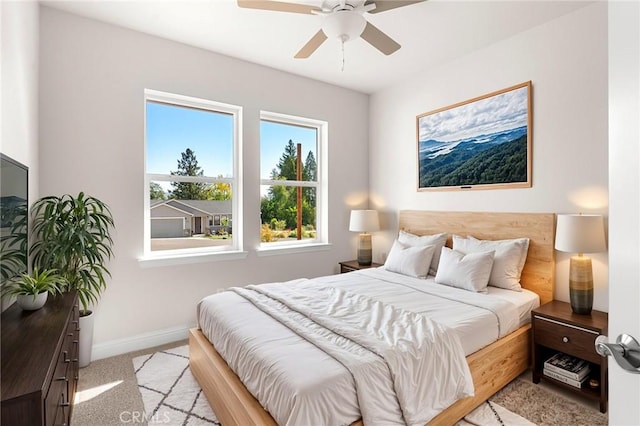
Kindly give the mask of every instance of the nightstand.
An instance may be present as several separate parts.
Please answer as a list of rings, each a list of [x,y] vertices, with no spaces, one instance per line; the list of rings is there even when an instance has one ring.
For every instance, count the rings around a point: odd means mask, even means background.
[[[570,304],[558,301],[552,301],[532,311],[533,359],[533,383],[539,383],[541,379],[590,398],[599,401],[601,413],[607,412],[608,390],[608,376],[607,357],[601,357],[595,350],[594,341],[600,335],[607,335],[608,319],[608,313],[593,310],[590,315],[579,315],[572,312]],[[590,362],[591,371],[585,384],[580,388],[569,385],[543,374],[544,361],[559,352]],[[599,381],[599,387],[594,389],[589,386],[589,379],[595,379]]]
[[[375,262],[370,265],[360,265],[357,260],[351,260],[347,261],[339,262],[340,268],[340,273],[344,273],[358,270],[363,269],[373,268],[382,266],[383,265]]]

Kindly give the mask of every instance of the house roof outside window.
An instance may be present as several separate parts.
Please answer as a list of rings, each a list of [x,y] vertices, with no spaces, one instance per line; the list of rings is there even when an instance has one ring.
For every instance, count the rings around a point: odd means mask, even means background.
[[[196,216],[209,215],[207,216],[222,215],[231,215],[232,207],[231,200],[180,200],[171,199],[167,200],[151,200],[150,208],[153,209],[162,205],[166,205],[184,212],[190,215]]]

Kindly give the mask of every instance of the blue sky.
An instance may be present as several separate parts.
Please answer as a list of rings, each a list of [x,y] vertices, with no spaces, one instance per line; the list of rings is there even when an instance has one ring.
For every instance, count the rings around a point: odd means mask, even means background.
[[[231,176],[232,170],[232,157],[233,117],[227,114],[213,113],[197,109],[177,107],[158,103],[147,102],[147,172],[152,173],[168,174],[172,171],[177,171],[177,162],[183,152],[188,148],[194,151],[198,164],[204,172],[205,176]]]
[[[284,151],[284,149],[290,139],[296,144],[302,142],[302,160],[304,163],[309,151],[312,151],[317,161],[316,140],[316,129],[312,129],[304,127],[261,121],[260,134],[261,142],[260,146],[261,152],[261,173],[260,177],[264,179],[270,179],[272,170],[277,164]]]
[[[527,86],[518,89],[509,91],[502,94],[422,117],[419,120],[419,141],[425,141],[431,139],[446,142],[456,141],[478,135],[498,132],[527,125]]]
[[[232,176],[232,155],[233,119],[231,115],[188,108],[177,107],[158,103],[147,102],[147,172],[152,173],[168,174],[172,171],[177,171],[177,162],[183,152],[188,148],[194,151],[199,165],[206,176]],[[302,142],[303,162],[311,149],[317,160],[316,141],[316,129],[262,121],[260,127],[261,178],[270,178],[271,171],[277,164],[290,138],[295,143]],[[163,184],[166,189],[168,185]]]

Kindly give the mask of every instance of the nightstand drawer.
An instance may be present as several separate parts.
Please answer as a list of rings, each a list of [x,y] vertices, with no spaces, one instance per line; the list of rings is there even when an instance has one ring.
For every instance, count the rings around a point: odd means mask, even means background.
[[[595,331],[573,326],[539,316],[534,316],[534,338],[537,343],[586,360],[596,363],[600,363],[600,356],[595,352],[594,345],[595,340],[599,334]]]
[[[342,265],[339,267],[341,268],[340,273],[345,273],[355,271],[359,269],[348,267],[350,266]]]
[[[350,261],[345,261],[339,262],[340,268],[340,273],[346,273],[363,269],[376,268],[383,265],[375,262],[368,265],[360,265],[357,260],[352,260]]]

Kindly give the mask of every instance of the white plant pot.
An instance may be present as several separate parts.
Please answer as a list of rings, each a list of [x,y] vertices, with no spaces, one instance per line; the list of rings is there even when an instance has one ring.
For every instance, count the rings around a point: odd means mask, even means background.
[[[94,315],[92,311],[88,311],[89,314],[79,317],[79,324],[80,328],[79,337],[79,367],[82,368],[88,366],[91,362],[93,339]]]
[[[17,304],[24,310],[36,310],[42,308],[46,302],[48,297],[49,293],[45,291],[36,295],[18,295],[16,298]]]

